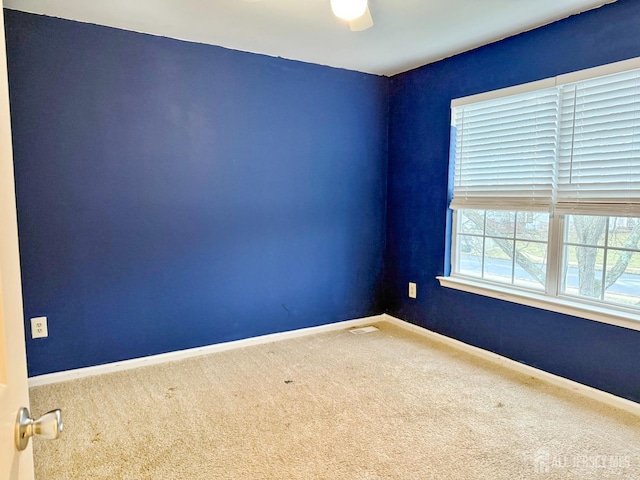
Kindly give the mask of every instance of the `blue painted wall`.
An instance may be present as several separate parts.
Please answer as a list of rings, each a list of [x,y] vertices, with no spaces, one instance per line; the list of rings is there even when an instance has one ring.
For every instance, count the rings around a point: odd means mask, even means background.
[[[5,10],[25,316],[48,316],[50,338],[27,341],[28,365],[31,376],[382,313],[381,289],[385,234],[388,105],[387,78]]]
[[[435,278],[445,270],[450,99],[526,82],[640,55],[640,1],[620,0],[613,4],[389,79],[5,10],[7,34],[18,207],[26,318],[47,314],[50,320],[50,339],[27,341],[29,373],[35,375],[353,318],[385,311],[449,336],[621,396],[640,401],[639,332],[521,306],[439,287]],[[418,281],[419,299],[407,299],[407,281]]]
[[[638,366],[640,347],[640,332],[539,310],[440,287],[435,277],[444,273],[445,264],[447,197],[447,175],[449,148],[450,99],[532,81],[603,64],[640,56],[640,3],[636,0],[618,0],[617,3],[393,77],[390,89],[390,115],[386,265],[385,286],[387,311],[393,315],[463,341],[501,354],[516,360],[636,401],[640,401],[640,370]],[[417,301],[406,298],[408,281],[417,281],[419,288]]]

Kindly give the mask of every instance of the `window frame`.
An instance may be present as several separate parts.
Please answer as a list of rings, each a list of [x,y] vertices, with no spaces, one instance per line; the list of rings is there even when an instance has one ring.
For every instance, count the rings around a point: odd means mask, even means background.
[[[460,235],[464,235],[471,236],[483,239],[483,253],[485,249],[487,239],[504,239],[514,242],[514,252],[517,242],[528,241],[533,243],[544,244],[547,249],[547,265],[545,283],[541,289],[528,288],[519,284],[515,283],[515,269],[517,261],[514,256],[511,259],[511,283],[495,281],[482,277],[478,277],[461,273],[455,273],[459,268],[458,248],[452,248],[451,257],[452,276],[464,278],[474,279],[491,284],[499,285],[520,290],[542,293],[546,292],[547,287],[549,280],[549,270],[548,265],[549,253],[549,240],[546,241],[522,238],[517,236],[517,228],[518,214],[528,212],[523,210],[515,211],[504,211],[514,213],[514,231],[511,237],[493,235],[487,232],[486,224],[487,220],[486,212],[496,210],[487,209],[484,216],[483,233],[479,234],[462,232],[458,233],[458,212],[454,210],[453,215],[454,222],[452,228],[452,247],[456,247],[454,240]],[[485,260],[484,255],[482,261],[484,267]],[[484,268],[483,268],[480,275],[484,275]],[[549,215],[549,222],[551,225],[551,219]]]
[[[609,245],[609,239],[611,234],[610,224],[611,218],[624,218],[613,215],[602,215],[607,219],[604,231],[604,239],[602,245],[596,245],[582,244],[566,240],[563,231],[561,237],[561,241],[558,248],[563,252],[559,256],[561,260],[566,260],[568,254],[564,253],[567,247],[580,247],[593,248],[602,250],[603,254],[602,272],[600,298],[592,300],[590,297],[583,297],[566,293],[566,286],[562,285],[566,280],[564,274],[565,262],[559,265],[557,272],[558,284],[558,296],[570,298],[597,304],[609,305],[613,308],[632,313],[636,313],[640,312],[640,304],[636,307],[626,307],[624,303],[616,303],[605,301],[606,291],[604,281],[606,277],[608,264],[608,253],[612,251],[619,252],[625,252],[640,253],[640,248],[631,248]],[[565,230],[567,223],[566,216],[561,216],[565,219],[562,223],[562,226]],[[640,217],[627,217],[637,219]]]
[[[451,268],[444,268],[450,273],[446,276],[436,276],[441,286],[555,312],[640,331],[640,310],[604,302],[600,300],[594,301],[587,298],[564,294],[561,290],[564,274],[562,265],[565,246],[565,214],[549,213],[549,236],[547,242],[547,267],[544,290],[538,291],[513,284],[495,282],[482,278],[456,274],[457,263],[458,211],[452,210],[450,230],[451,234],[450,240],[451,244],[449,260]],[[464,105],[533,91],[565,84],[640,68],[640,57],[524,84],[452,100],[450,109]],[[483,228],[483,242],[487,239],[486,224]],[[601,216],[617,216],[615,211]]]

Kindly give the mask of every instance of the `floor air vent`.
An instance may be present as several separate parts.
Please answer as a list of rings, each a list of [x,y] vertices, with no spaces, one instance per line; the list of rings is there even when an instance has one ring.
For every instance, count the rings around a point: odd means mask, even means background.
[[[366,326],[364,327],[360,327],[351,329],[350,332],[354,334],[363,334],[378,331],[378,328],[374,326]]]

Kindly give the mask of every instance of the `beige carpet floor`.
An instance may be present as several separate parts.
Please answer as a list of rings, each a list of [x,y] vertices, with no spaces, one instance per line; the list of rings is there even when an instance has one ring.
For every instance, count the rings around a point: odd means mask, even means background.
[[[344,330],[234,350],[166,364],[39,387],[31,389],[32,412],[40,414],[53,407],[62,407],[65,426],[63,438],[55,441],[34,440],[37,479],[228,479],[232,480],[391,479],[592,479],[613,478],[640,479],[640,418],[476,358],[382,322],[377,332],[356,335]]]

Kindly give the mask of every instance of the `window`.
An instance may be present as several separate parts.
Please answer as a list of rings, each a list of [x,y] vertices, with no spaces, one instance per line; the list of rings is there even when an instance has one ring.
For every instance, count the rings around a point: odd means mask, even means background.
[[[452,101],[452,155],[454,159],[453,198],[452,278],[506,291],[525,292],[587,307],[592,306],[640,315],[640,60],[612,65],[598,69],[556,78],[507,90],[459,100]]]
[[[457,230],[457,273],[465,275],[536,290],[544,290],[547,267],[548,214],[533,212],[487,211],[476,210],[462,210],[459,215],[459,226]]]
[[[565,218],[566,232],[563,244],[563,256],[561,293],[624,306],[640,307],[640,249],[637,244],[640,234],[640,219],[623,217],[581,216],[571,215]]]

